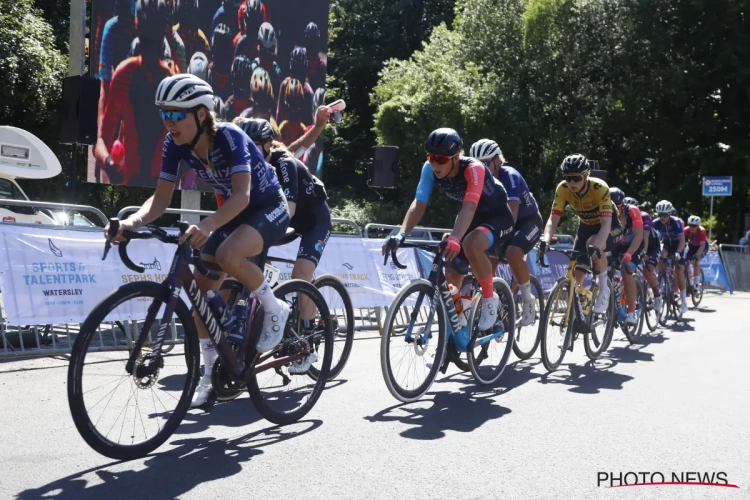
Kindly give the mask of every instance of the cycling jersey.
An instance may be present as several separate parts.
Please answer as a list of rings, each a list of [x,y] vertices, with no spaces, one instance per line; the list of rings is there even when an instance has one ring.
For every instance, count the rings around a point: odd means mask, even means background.
[[[699,247],[702,242],[707,242],[707,237],[705,228],[701,225],[694,231],[689,227],[684,233],[688,244],[692,246]]]
[[[467,157],[460,157],[458,173],[452,177],[437,178],[428,161],[423,166],[420,181],[418,185],[415,198],[427,204],[435,184],[439,186],[448,198],[460,203],[467,202],[477,203],[476,213],[492,211],[498,211],[510,213],[507,203],[508,198],[505,190],[500,182],[494,178],[490,170],[476,159]]]
[[[631,205],[626,205],[624,210],[621,215],[618,211],[618,218],[621,216],[624,220],[619,221],[623,226],[622,236],[619,240],[619,244],[629,246],[635,237],[634,228],[643,227],[643,222],[640,210],[636,207]],[[642,250],[642,244],[639,251]]]
[[[325,86],[326,70],[327,69],[325,60],[320,57],[319,54],[314,54],[306,49],[306,51],[308,58],[308,78],[311,85],[316,89],[321,88]]]
[[[610,197],[609,186],[600,179],[591,177],[588,180],[587,188],[585,194],[581,195],[572,192],[565,181],[560,182],[556,189],[554,202],[553,202],[552,214],[560,216],[568,203],[573,210],[579,217],[582,224],[591,225],[599,225],[601,222],[601,218],[612,218],[613,208]],[[615,218],[612,223],[612,227],[619,226],[619,221]]]
[[[260,206],[270,197],[276,196],[281,189],[272,167],[265,162],[260,152],[239,127],[230,123],[219,123],[218,128],[209,157],[213,170],[203,164],[189,144],[176,145],[170,133],[165,137],[162,155],[162,169],[159,178],[175,184],[180,161],[185,160],[201,180],[215,189],[225,200],[232,195],[232,175],[239,173],[250,173],[251,180],[250,208]]]
[[[277,176],[288,202],[296,202],[295,219],[297,214],[301,213],[326,201],[327,195],[323,183],[309,171],[305,165],[286,151],[277,151],[272,153],[268,162],[275,168]]]
[[[519,206],[517,218],[519,220],[532,215],[539,213],[538,206],[535,199],[530,191],[526,182],[522,175],[514,168],[508,165],[501,165],[498,173],[500,181],[507,192],[509,201],[515,201],[519,202]]]
[[[661,241],[666,245],[669,243],[677,243],[679,239],[679,236],[684,235],[682,226],[677,218],[670,216],[668,222],[665,224],[659,219],[654,220],[653,227],[659,234]]]

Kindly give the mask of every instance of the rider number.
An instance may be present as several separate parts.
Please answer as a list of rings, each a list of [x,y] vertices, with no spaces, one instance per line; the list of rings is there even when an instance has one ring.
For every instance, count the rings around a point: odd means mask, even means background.
[[[281,271],[277,268],[267,263],[266,262],[264,270],[264,275],[266,280],[269,284],[269,286],[274,287],[278,282],[280,277]]]

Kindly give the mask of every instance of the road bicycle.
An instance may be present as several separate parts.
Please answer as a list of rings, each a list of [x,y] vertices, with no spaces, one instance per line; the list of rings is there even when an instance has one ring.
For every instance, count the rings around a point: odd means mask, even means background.
[[[403,242],[399,248],[418,248],[435,254],[428,279],[415,279],[401,289],[394,299],[385,318],[381,342],[381,368],[388,391],[398,400],[406,403],[418,400],[428,391],[436,379],[438,370],[445,374],[450,363],[459,360],[462,352],[466,350],[469,369],[477,382],[484,385],[494,383],[503,373],[512,349],[515,324],[515,308],[511,291],[507,283],[500,278],[493,278],[493,285],[500,299],[496,322],[489,330],[479,331],[478,324],[480,315],[481,299],[478,283],[472,279],[471,292],[472,299],[464,327],[457,311],[444,274],[445,262],[442,255],[446,242]],[[390,248],[390,258],[399,269],[407,269],[398,260],[395,248]],[[400,375],[424,375],[424,380],[412,382],[401,380]],[[408,311],[408,322],[405,328],[398,322],[403,307]],[[461,275],[469,272],[468,266],[453,265]]]
[[[666,326],[668,319],[672,317],[675,321],[679,321],[682,317],[681,300],[681,295],[676,283],[675,272],[675,263],[673,255],[669,255],[660,259],[662,263],[662,268],[658,276],[659,287],[662,298],[662,310],[660,320],[661,326]]]
[[[243,287],[238,293],[242,299],[233,305],[221,305],[220,294],[202,294],[189,266],[211,279],[219,279],[219,273],[209,270],[201,259],[198,249],[192,252],[187,242],[179,244],[179,236],[168,235],[162,228],[150,225],[145,232],[123,231],[124,242],[119,244],[119,256],[124,265],[139,273],[145,269],[133,263],[126,252],[131,240],[156,238],[163,243],[178,245],[167,278],[161,283],[143,281],[125,284],[106,296],[91,312],[82,325],[72,350],[68,374],[68,400],[74,423],[83,438],[96,452],[121,461],[144,457],[165,442],[185,417],[198,381],[200,361],[199,342],[193,315],[181,296],[184,292],[215,346],[219,357],[211,377],[215,391],[221,392],[222,384],[241,382],[246,384],[251,400],[260,414],[271,422],[281,425],[297,422],[312,409],[324,388],[331,364],[333,335],[328,307],[320,293],[312,284],[301,280],[289,280],[274,289],[276,297],[287,302],[291,309],[282,340],[277,347],[267,353],[258,353],[255,348],[262,326],[264,316],[260,302]],[[136,313],[148,307],[136,341],[131,351],[99,352],[89,345],[104,324]],[[320,377],[309,386],[301,385],[310,378],[299,376],[280,382],[275,369],[298,363],[315,354]],[[184,331],[183,352],[166,355],[162,352],[166,330],[174,316]],[[302,294],[313,303],[324,328],[305,329],[299,315],[298,299]],[[105,415],[110,406],[124,401],[136,405]],[[110,219],[110,239],[119,229],[119,219]],[[263,269],[265,252],[254,260]],[[190,225],[182,221],[179,226],[181,236]],[[277,245],[285,244],[295,233],[288,233]],[[103,261],[111,247],[109,239],[105,244]],[[153,341],[149,348],[144,345],[150,335]],[[115,361],[125,362],[118,372]],[[262,376],[271,376],[270,382],[263,383]],[[281,389],[281,393],[270,393],[274,389]]]
[[[701,267],[698,275],[695,274],[695,263],[700,261],[696,257],[685,263],[685,274],[688,294],[690,295],[693,306],[697,308],[703,299],[705,275],[703,270]]]
[[[544,330],[541,339],[542,362],[549,372],[556,370],[562,362],[566,351],[573,351],[574,344],[580,334],[584,335],[584,346],[587,356],[592,360],[597,360],[610,344],[614,328],[614,317],[615,307],[614,294],[610,293],[608,308],[604,314],[596,314],[592,310],[599,293],[598,276],[592,273],[590,262],[590,254],[599,253],[599,249],[593,246],[588,246],[587,253],[571,250],[549,247],[549,251],[557,251],[567,256],[571,260],[566,275],[558,280],[549,295],[542,320]],[[577,286],[575,278],[575,269],[592,275],[590,288],[586,289],[583,285]],[[549,267],[544,261],[545,245],[541,245],[538,254],[539,265]],[[612,282],[608,284],[612,291]]]
[[[642,262],[637,266],[636,279],[640,284],[643,291],[643,298],[644,318],[650,332],[654,332],[658,328],[661,318],[662,308],[656,308],[656,298],[650,285],[644,275],[644,263]]]

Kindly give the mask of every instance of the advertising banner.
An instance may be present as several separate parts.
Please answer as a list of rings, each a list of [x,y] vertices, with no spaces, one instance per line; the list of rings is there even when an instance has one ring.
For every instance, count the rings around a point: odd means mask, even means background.
[[[216,95],[214,111],[220,120],[230,121],[238,116],[269,119],[282,143],[289,144],[298,138],[313,124],[314,110],[324,103],[329,0],[151,0],[93,0],[91,74],[102,81],[98,115],[100,124],[97,144],[90,149],[87,178],[88,182],[154,187],[160,172],[162,147],[166,131],[154,101],[157,86],[162,79],[173,74],[190,73],[208,81]],[[177,188],[207,190],[183,161],[178,177]],[[320,140],[300,156],[315,174],[322,144]]]

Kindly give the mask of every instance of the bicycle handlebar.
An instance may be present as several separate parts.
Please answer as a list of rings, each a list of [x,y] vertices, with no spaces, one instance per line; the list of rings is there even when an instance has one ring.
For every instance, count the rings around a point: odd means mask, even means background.
[[[389,254],[394,265],[400,269],[407,269],[407,266],[401,264],[397,257],[397,250],[400,248],[416,248],[438,253],[447,245],[447,241],[433,242],[408,243],[404,241],[397,247],[389,247],[384,257],[384,265],[386,265],[388,260]]]
[[[122,232],[122,237],[126,240],[119,244],[118,252],[122,262],[130,269],[139,273],[143,273],[145,268],[134,263],[129,257],[127,253],[127,246],[131,239],[150,239],[155,238],[164,243],[179,245],[179,237],[185,233],[189,226],[188,222],[179,222],[178,225],[180,232],[180,236],[173,236],[166,233],[163,229],[153,225],[146,226],[149,231],[148,233],[127,230]],[[219,280],[220,274],[207,268],[201,258],[199,249],[192,249],[191,262],[199,273],[213,280]],[[105,247],[102,260],[105,260],[108,253],[112,245],[111,241],[116,235],[120,226],[120,220],[117,218],[109,218],[109,237],[105,243]],[[183,245],[189,244],[184,241]]]

